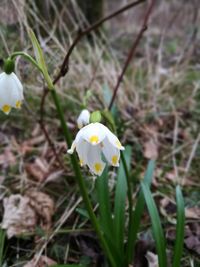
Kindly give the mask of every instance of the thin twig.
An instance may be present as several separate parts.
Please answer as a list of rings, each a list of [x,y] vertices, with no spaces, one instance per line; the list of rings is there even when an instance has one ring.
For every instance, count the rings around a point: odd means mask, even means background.
[[[60,70],[58,74],[55,78],[53,82],[55,85],[61,77],[65,76],[68,71],[69,63],[69,59],[74,49],[78,43],[84,36],[89,34],[92,31],[96,29],[100,26],[106,21],[109,20],[123,12],[146,1],[147,0],[139,0],[128,4],[114,12],[106,16],[99,20],[95,23],[84,30],[80,30],[77,36],[74,40],[67,53],[61,66]]]
[[[151,0],[151,2],[144,17],[144,20],[141,28],[136,38],[136,40],[134,40],[133,44],[129,52],[126,60],[122,69],[122,70],[121,74],[120,74],[115,87],[114,90],[113,95],[110,102],[108,109],[110,110],[111,109],[117,94],[119,87],[120,84],[123,79],[123,77],[131,61],[135,54],[137,48],[142,37],[144,32],[147,30],[147,26],[148,20],[152,11],[154,5],[156,0]]]
[[[68,71],[69,59],[74,49],[78,43],[84,36],[88,34],[92,31],[96,29],[106,21],[133,7],[138,5],[141,3],[147,1],[145,0],[139,0],[128,4],[114,12],[104,17],[95,23],[84,30],[79,32],[77,36],[71,45],[64,59],[59,72],[55,78],[54,77],[53,83],[54,85],[59,81],[61,77],[65,76]],[[45,100],[49,92],[48,88],[44,88],[40,106],[40,118],[39,123],[42,130],[57,160],[60,164],[62,163],[57,153],[53,143],[45,127],[44,120],[44,116],[45,112],[44,108],[45,104]]]

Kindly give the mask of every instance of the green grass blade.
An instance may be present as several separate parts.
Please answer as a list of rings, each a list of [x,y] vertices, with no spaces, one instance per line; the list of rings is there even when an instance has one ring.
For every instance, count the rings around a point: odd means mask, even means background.
[[[144,182],[142,182],[141,185],[145,200],[149,213],[151,219],[153,235],[155,240],[156,245],[156,249],[158,256],[159,266],[162,267],[167,267],[167,262],[166,247],[166,243],[162,227],[160,219],[156,205],[154,200],[152,196],[148,185]],[[177,267],[179,265],[175,266]]]
[[[117,262],[121,264],[122,263],[121,259],[121,255],[117,249],[116,243],[113,237],[114,232],[113,229],[113,221],[112,216],[110,199],[109,195],[108,174],[108,167],[106,167],[103,173],[100,177],[97,178],[96,182],[97,198],[99,205],[99,212],[100,214],[99,219],[99,223],[101,228],[103,232],[107,243],[110,249],[110,250],[117,261]]]
[[[142,214],[144,210],[145,204],[144,196],[142,191],[140,191],[136,205],[134,212],[132,213],[133,219],[132,218],[133,224],[130,228],[128,234],[127,249],[127,253],[126,251],[127,256],[126,257],[129,263],[132,261],[134,254],[134,249],[137,237],[137,234],[139,230]],[[153,174],[155,167],[155,162],[154,160],[150,160],[148,164],[146,172],[144,178],[145,183],[146,183],[150,186],[152,180]]]
[[[103,173],[100,177],[97,178],[96,183],[97,195],[99,204],[100,220],[101,227],[103,231],[107,234],[108,234],[112,235],[113,225],[112,217],[110,200],[109,195],[108,176],[108,167],[106,167]]]
[[[122,161],[121,160],[120,164],[117,177],[116,188],[115,192],[114,211],[114,236],[116,244],[118,248],[119,253],[121,253],[121,257],[123,258],[124,244],[124,238],[125,218],[125,208],[127,193],[127,185],[126,176],[123,165]],[[124,152],[123,152],[128,169],[130,169],[131,155],[131,147],[127,146]]]
[[[3,255],[4,249],[5,239],[6,235],[5,230],[4,231],[1,227],[0,230],[0,266],[4,265],[3,264]]]
[[[174,248],[173,267],[181,266],[180,265],[180,263],[183,250],[184,238],[184,234],[185,216],[184,201],[182,193],[180,186],[177,186],[176,189],[176,193],[177,211],[177,215],[176,234],[176,240]]]

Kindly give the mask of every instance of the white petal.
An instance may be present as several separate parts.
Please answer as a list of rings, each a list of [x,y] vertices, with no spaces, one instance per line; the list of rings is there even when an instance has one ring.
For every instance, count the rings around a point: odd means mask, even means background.
[[[121,144],[118,138],[107,128],[107,136],[108,140],[112,145],[120,150],[124,150],[124,148]]]
[[[76,146],[76,150],[78,154],[80,163],[81,167],[82,166],[86,164],[87,164],[87,157],[90,144],[84,140],[80,140]]]
[[[89,124],[90,114],[90,112],[86,109],[84,109],[80,114],[77,120],[77,124],[79,129],[80,129],[84,126],[88,124]]]
[[[2,73],[0,79],[0,108],[1,108],[5,105],[10,105],[11,107],[11,93],[10,86],[9,75],[5,74],[7,73]]]
[[[67,150],[67,153],[72,154],[73,154],[75,147],[76,147],[75,142],[74,140],[73,142],[70,149]]]
[[[83,138],[91,144],[94,145],[96,145],[102,142],[106,136],[106,130],[104,129],[105,128],[100,126],[103,124],[97,123],[92,123],[88,125],[81,129],[82,131],[84,128],[83,134]]]
[[[72,154],[73,153],[75,148],[76,148],[78,143],[82,141],[80,140],[84,140],[83,137],[84,129],[88,126],[86,126],[80,130],[79,131],[76,136],[75,139],[72,144],[71,147],[67,152],[70,154]]]
[[[117,167],[119,166],[120,150],[114,146],[113,145],[113,144],[109,142],[108,138],[105,138],[101,146],[102,148],[103,153],[106,159],[112,166],[116,166]]]
[[[21,83],[17,77],[14,73],[9,74],[3,73],[0,76],[0,107],[5,113],[9,113],[10,112],[6,112],[5,106],[10,107],[15,107],[19,108],[22,100],[23,100],[23,88]]]
[[[95,146],[89,145],[87,160],[87,164],[89,167],[92,173],[93,173],[99,176],[101,175],[105,167],[105,163],[102,161],[101,156],[101,149],[100,145]]]
[[[20,81],[16,75],[14,74],[16,73],[12,73],[9,75],[13,77],[10,78],[12,78],[13,84],[13,93],[12,91],[14,104],[15,105],[17,101],[22,101],[24,99],[23,92],[23,87]]]

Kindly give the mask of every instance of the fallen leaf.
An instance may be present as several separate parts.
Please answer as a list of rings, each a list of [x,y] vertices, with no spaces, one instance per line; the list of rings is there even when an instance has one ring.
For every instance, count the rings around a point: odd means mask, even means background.
[[[195,252],[197,252],[200,256],[200,241],[199,237],[192,235],[190,236],[189,237],[185,239],[185,243],[188,249],[189,248],[191,250],[195,250]]]
[[[40,225],[43,229],[47,230],[50,228],[52,220],[52,216],[53,216],[55,209],[54,202],[50,197],[50,196],[45,193],[35,190],[30,190],[26,192],[26,195],[29,199],[29,203],[30,205],[34,210],[38,216],[40,220]]]
[[[152,139],[148,140],[146,143],[145,141],[144,148],[144,156],[149,159],[157,159],[158,157],[158,145],[154,139]]]
[[[4,150],[4,151],[0,156],[0,165],[3,165],[4,168],[8,168],[6,167],[14,165],[16,164],[16,158],[12,151],[11,152],[11,148],[10,147],[6,147]]]
[[[46,267],[58,264],[53,260],[51,259],[46,256],[40,256],[39,260],[37,255],[35,255],[33,259],[25,264],[23,267]]]
[[[34,231],[36,223],[37,223],[37,219],[35,211],[30,207],[29,202],[29,198],[25,196],[21,196],[20,194],[15,194],[17,195],[11,195],[10,197],[4,198],[3,202],[4,210],[2,225],[2,228],[6,230],[8,238],[15,236],[21,235],[21,234]]]
[[[40,225],[42,229],[47,230],[51,227],[52,219],[53,214],[55,209],[53,200],[46,194],[33,189],[26,192],[25,197],[19,194],[13,195],[3,200],[4,210],[2,225],[2,229],[6,229],[8,238],[10,238],[14,236],[18,236],[25,233],[33,233],[35,229],[36,225]]]
[[[155,254],[149,251],[148,251],[145,256],[148,262],[148,267],[159,267],[158,262],[158,256]]]
[[[25,168],[28,174],[29,173],[34,179],[35,177],[36,181],[43,182],[46,178],[49,173],[49,167],[47,162],[43,159],[40,159],[39,157],[33,162],[35,163],[29,163],[25,164]]]
[[[196,206],[197,207],[186,208],[185,210],[185,214],[186,218],[195,219],[200,219],[200,208]]]

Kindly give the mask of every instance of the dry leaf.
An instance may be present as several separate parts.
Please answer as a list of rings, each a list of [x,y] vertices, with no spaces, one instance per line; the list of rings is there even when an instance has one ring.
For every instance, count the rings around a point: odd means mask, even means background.
[[[34,210],[40,219],[40,224],[43,229],[47,230],[50,228],[52,220],[52,216],[53,216],[55,210],[54,201],[46,194],[45,193],[34,190],[29,190],[26,194],[30,201],[30,205]]]
[[[12,195],[9,197],[4,199],[3,203],[4,205],[4,213],[3,217],[2,228],[7,230],[7,234],[8,238],[20,235],[24,233],[30,233],[34,231],[37,224],[39,224],[44,230],[48,230],[51,227],[52,217],[54,213],[54,202],[47,194],[34,190],[26,192],[26,196],[21,196],[20,194]]]
[[[38,181],[41,182],[43,182],[46,178],[49,172],[49,167],[47,163],[44,159],[37,158],[34,163],[29,163],[25,165],[25,168],[28,173]]]
[[[185,214],[186,218],[195,219],[200,219],[200,208],[196,206],[197,207],[186,208],[185,210]]]
[[[3,154],[0,155],[0,165],[3,165],[4,167],[5,168],[9,166],[14,165],[16,164],[16,160],[15,156],[11,150],[10,147],[6,147]]]
[[[148,267],[159,267],[158,262],[158,256],[155,254],[149,251],[148,251],[145,256],[148,262]]]
[[[54,172],[53,172],[49,175],[48,176],[45,180],[45,184],[49,182],[53,182],[54,180],[54,182],[58,181],[58,180],[61,176],[63,174],[64,170],[59,170]]]
[[[57,263],[51,259],[46,256],[41,256],[38,261],[38,257],[36,254],[33,259],[25,264],[23,267],[46,267],[54,265],[58,264]]]
[[[35,227],[37,220],[35,211],[30,207],[29,202],[29,198],[25,196],[22,196],[18,194],[16,194],[4,199],[3,201],[4,209],[3,219],[2,224],[2,228],[7,230],[7,234],[8,238],[22,234],[28,232],[32,232],[35,228]]]
[[[198,236],[192,235],[190,236],[187,238],[186,238],[184,242],[185,242],[187,248],[194,251],[198,254],[200,255],[200,240]]]
[[[144,156],[149,159],[157,159],[158,155],[158,146],[155,140],[153,139],[148,140],[146,143],[145,141],[144,148]]]
[[[160,202],[160,211],[163,216],[167,218],[167,220],[173,224],[177,223],[176,222],[176,218],[173,217],[176,217],[176,205],[171,199],[164,197],[166,198],[163,198]]]
[[[192,223],[187,226],[189,227],[186,232],[186,234],[185,232],[186,238],[184,240],[185,246],[189,249],[196,253],[198,254],[196,255],[200,255],[200,227],[199,223]]]

